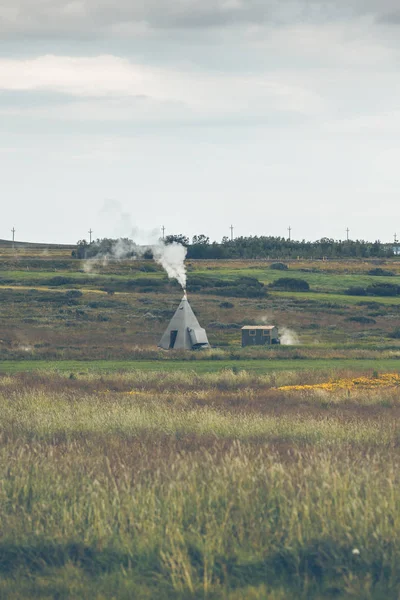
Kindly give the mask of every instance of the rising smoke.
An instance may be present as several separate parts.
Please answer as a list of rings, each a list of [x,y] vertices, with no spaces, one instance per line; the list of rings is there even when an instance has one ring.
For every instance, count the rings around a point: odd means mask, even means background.
[[[156,246],[150,247],[155,261],[162,266],[167,273],[169,278],[177,280],[185,292],[186,290],[186,283],[187,279],[185,261],[187,251],[186,247],[176,242],[166,245],[161,241]]]
[[[298,336],[295,331],[283,326],[279,326],[279,333],[280,341],[282,345],[299,345],[300,341]],[[260,319],[261,323],[265,325],[269,324],[273,324],[275,319],[272,313],[266,313]]]
[[[186,247],[176,242],[170,244],[166,244],[161,240],[145,245],[139,245],[128,239],[118,239],[107,251],[103,251],[100,247],[93,257],[89,258],[84,261],[83,268],[85,272],[90,273],[94,270],[97,265],[106,265],[109,260],[117,260],[130,259],[134,260],[142,258],[146,254],[151,253],[156,263],[161,265],[166,272],[169,278],[176,279],[184,291],[186,290],[186,283],[187,277],[186,273],[185,260],[187,251]]]
[[[288,328],[284,327],[279,327],[280,339],[282,345],[299,345],[300,343],[298,336],[294,331]]]

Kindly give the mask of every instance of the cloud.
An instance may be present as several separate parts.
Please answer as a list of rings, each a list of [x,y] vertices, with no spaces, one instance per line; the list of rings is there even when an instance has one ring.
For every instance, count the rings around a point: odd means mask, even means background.
[[[0,7],[0,33],[5,34],[37,34],[53,36],[65,32],[73,36],[80,35],[128,32],[133,29],[144,32],[153,29],[204,29],[241,24],[291,24],[299,22],[317,23],[369,16],[379,22],[388,21],[392,22],[398,19],[398,0],[171,0],[167,2],[163,0],[115,0],[111,3],[107,0],[43,0],[35,2],[31,0],[3,0]]]
[[[218,74],[168,68],[160,68],[132,63],[128,59],[107,55],[92,57],[77,57],[48,55],[31,59],[0,59],[0,90],[11,92],[48,92],[54,94],[64,94],[81,98],[108,98],[108,104],[114,112],[118,107],[117,98],[131,99],[136,104],[124,105],[123,110],[151,111],[151,103],[157,109],[161,104],[163,109],[175,114],[189,112],[205,115],[218,114],[228,115],[243,111],[261,115],[271,109],[308,114],[319,110],[322,102],[318,94],[302,86],[299,81],[292,80],[283,73],[265,73],[253,75],[227,74]]]

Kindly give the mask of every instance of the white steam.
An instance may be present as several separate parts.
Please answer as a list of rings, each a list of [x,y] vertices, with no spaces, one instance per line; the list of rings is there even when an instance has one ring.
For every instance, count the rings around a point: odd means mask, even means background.
[[[169,278],[176,279],[185,291],[187,279],[185,261],[187,251],[186,247],[176,242],[170,244],[166,244],[161,240],[145,245],[139,245],[129,239],[124,239],[119,239],[106,251],[102,251],[100,247],[98,252],[94,256],[83,261],[83,270],[87,273],[92,273],[97,265],[106,266],[110,260],[120,260],[129,259],[134,260],[142,258],[147,253],[151,252],[156,263],[161,265],[166,272]]]
[[[299,345],[300,341],[298,336],[296,332],[286,327],[279,326],[279,333],[280,341],[282,345]],[[268,312],[260,317],[260,322],[264,325],[274,325],[274,315]]]
[[[279,330],[280,336],[280,340],[282,345],[299,345],[300,343],[298,336],[294,331],[288,328],[284,327],[280,327]]]
[[[185,292],[187,279],[185,262],[187,251],[186,247],[176,242],[167,245],[161,242],[159,244],[151,248],[153,255],[155,261],[162,266],[167,273],[169,278],[177,280]]]

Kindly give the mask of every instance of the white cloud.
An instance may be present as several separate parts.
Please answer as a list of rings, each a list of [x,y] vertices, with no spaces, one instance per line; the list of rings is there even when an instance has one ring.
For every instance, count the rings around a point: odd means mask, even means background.
[[[302,86],[298,81],[293,82],[283,73],[252,75],[219,74],[159,68],[135,64],[126,59],[108,55],[93,57],[74,57],[49,55],[28,60],[10,59],[0,59],[0,89],[11,91],[42,91],[62,93],[84,98],[112,98],[122,97],[142,100],[141,111],[143,107],[148,111],[148,104],[144,101],[162,103],[164,108],[182,111],[184,105],[187,110],[202,114],[232,114],[240,112],[263,114],[270,109],[275,109],[306,114],[320,110],[322,102],[318,94]],[[67,110],[75,111],[74,105]]]

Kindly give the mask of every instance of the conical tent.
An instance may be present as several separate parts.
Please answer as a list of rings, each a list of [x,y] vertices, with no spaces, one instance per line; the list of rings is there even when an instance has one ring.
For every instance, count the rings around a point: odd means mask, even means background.
[[[209,347],[206,331],[201,327],[185,295],[170,322],[158,345],[164,349],[183,349],[188,350]]]

